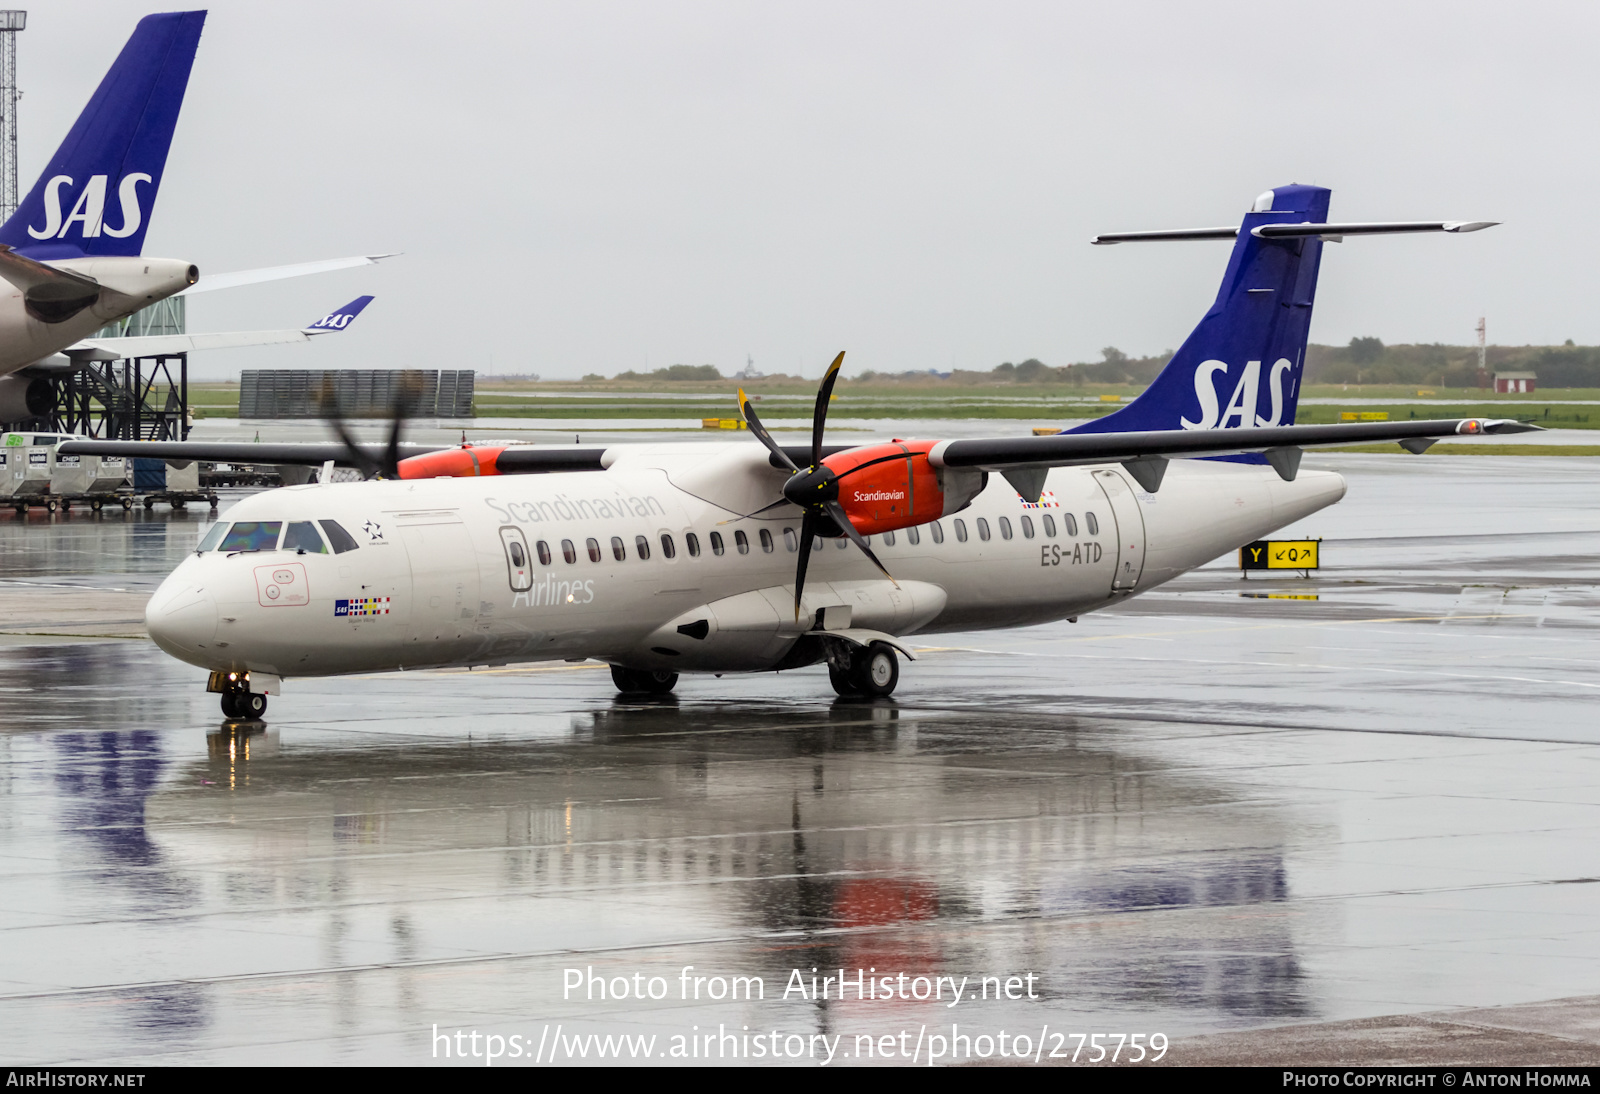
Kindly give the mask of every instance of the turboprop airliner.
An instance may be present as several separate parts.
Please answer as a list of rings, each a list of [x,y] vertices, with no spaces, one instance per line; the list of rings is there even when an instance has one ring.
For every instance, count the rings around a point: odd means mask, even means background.
[[[0,295],[0,422],[46,413],[54,398],[47,379],[84,361],[108,359],[107,353],[176,353],[188,350],[177,335],[160,344],[89,338],[94,332],[170,296],[365,265],[390,255],[361,256],[217,275],[200,284],[199,268],[187,260],[143,256],[143,246],[206,15],[204,11],[156,14],[143,18],[30,192],[0,230],[0,277],[13,291]],[[254,345],[300,340],[299,332],[265,331],[200,336],[210,345]]]
[[[843,355],[827,370],[817,397],[810,446],[780,445],[740,391],[750,439],[708,444],[407,448],[399,443],[399,415],[386,447],[356,445],[339,422],[340,443],[287,445],[75,441],[61,452],[357,466],[368,481],[301,485],[257,494],[238,503],[162,584],[147,606],[148,633],[169,654],[207,670],[228,718],[259,718],[287,679],[391,669],[601,659],[623,693],[668,693],[683,673],[759,673],[824,663],[839,694],[882,697],[894,691],[909,635],[1019,626],[1075,617],[1133,596],[1340,500],[1347,487],[1338,473],[1299,469],[1305,446],[1392,440],[1415,452],[1442,436],[1521,432],[1534,426],[1476,419],[1293,426],[1322,245],[1329,237],[1485,228],[1484,222],[1328,223],[1328,189],[1289,185],[1262,194],[1237,228],[1099,237],[1102,244],[1148,238],[1233,238],[1232,254],[1215,303],[1153,384],[1125,409],[1057,436],[824,445],[825,414]]]

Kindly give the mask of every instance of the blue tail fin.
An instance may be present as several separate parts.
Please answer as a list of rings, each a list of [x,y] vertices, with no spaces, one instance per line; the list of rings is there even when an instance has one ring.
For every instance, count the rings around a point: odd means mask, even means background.
[[[0,242],[35,260],[108,255],[133,256],[140,255],[206,14],[199,11],[149,15],[142,20],[18,211],[0,229]]]
[[[1330,190],[1293,184],[1264,193],[1243,220],[1215,303],[1149,388],[1127,407],[1072,429],[1073,433],[1093,433],[1288,425],[1294,422],[1323,242],[1320,238],[1264,239],[1250,234],[1258,225],[1276,223],[1327,223]]]

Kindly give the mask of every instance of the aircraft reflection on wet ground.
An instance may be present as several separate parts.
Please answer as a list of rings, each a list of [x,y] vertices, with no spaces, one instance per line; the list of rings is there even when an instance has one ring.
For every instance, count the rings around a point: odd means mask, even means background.
[[[33,935],[33,955],[7,961],[5,1010],[16,1016],[78,996],[69,986],[106,985],[104,1002],[123,1017],[117,1055],[170,1052],[180,1031],[245,1048],[239,993],[263,973],[287,982],[408,977],[417,1008],[435,1013],[422,984],[458,962],[481,980],[486,957],[533,999],[559,1006],[559,969],[551,959],[645,968],[723,961],[778,988],[792,967],[899,969],[941,974],[1009,969],[1034,971],[1053,1014],[1152,1010],[1207,1025],[1219,1014],[1293,1018],[1307,1013],[1289,917],[1215,928],[1239,908],[1280,907],[1289,895],[1282,849],[1293,821],[1232,797],[1228,788],[1116,750],[1114,735],[1090,723],[1007,714],[983,720],[887,705],[665,701],[572,712],[561,737],[360,741],[296,727],[224,726],[208,731],[203,758],[190,731],[137,728],[6,737],[14,806],[40,792],[55,801],[52,836],[31,828],[55,860],[12,939]],[[760,1021],[827,1027],[830,1008],[769,1001]],[[1128,914],[1164,921],[1157,941],[1114,925]],[[338,1018],[366,1039],[386,1032],[359,1008]],[[128,671],[124,646],[75,647]],[[171,724],[159,706],[132,712],[122,723]]]

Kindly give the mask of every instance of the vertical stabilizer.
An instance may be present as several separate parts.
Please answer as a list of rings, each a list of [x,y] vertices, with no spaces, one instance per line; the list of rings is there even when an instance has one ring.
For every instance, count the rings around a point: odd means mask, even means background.
[[[42,260],[105,255],[133,256],[140,255],[206,15],[205,11],[152,14],[141,21],[27,197],[0,230],[0,242],[31,258]]]
[[[1266,224],[1326,223],[1331,190],[1292,184],[1263,193],[1241,223],[1217,300],[1149,388],[1126,407],[1069,431],[1081,433],[1293,425],[1305,357],[1323,240],[1316,236],[1274,239],[1255,236],[1251,230]]]

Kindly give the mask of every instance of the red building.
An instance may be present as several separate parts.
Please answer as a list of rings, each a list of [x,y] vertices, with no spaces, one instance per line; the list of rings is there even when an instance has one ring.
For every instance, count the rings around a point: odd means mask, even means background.
[[[1527,371],[1495,371],[1494,376],[1496,393],[1530,393],[1536,391],[1536,373]]]

